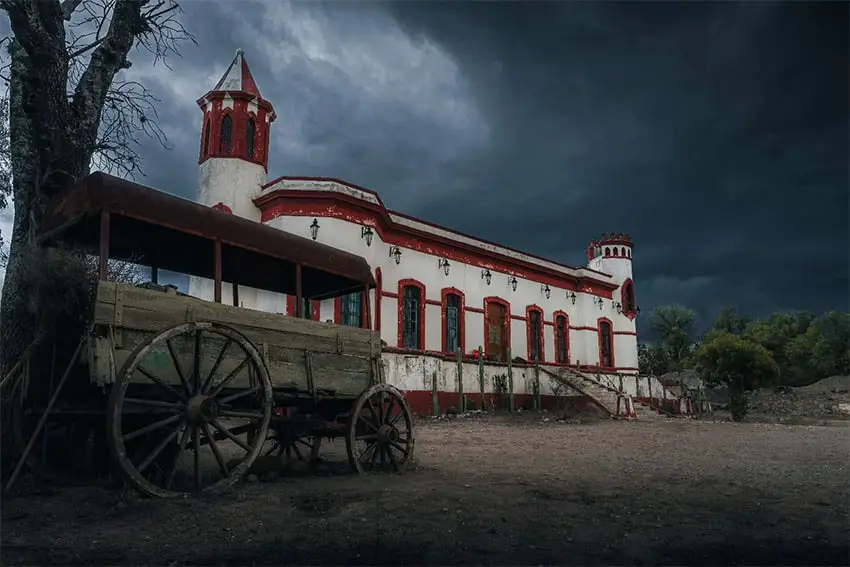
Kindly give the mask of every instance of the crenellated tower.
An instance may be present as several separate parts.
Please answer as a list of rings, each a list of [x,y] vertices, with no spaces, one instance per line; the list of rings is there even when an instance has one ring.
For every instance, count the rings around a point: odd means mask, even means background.
[[[609,234],[603,233],[602,237],[591,241],[587,249],[588,268],[594,269],[612,275],[620,285],[619,291],[615,292],[614,302],[619,305],[618,312],[633,321],[638,312],[638,308],[635,298],[632,267],[632,257],[633,243],[629,234],[615,233]]]
[[[258,196],[267,177],[271,123],[275,120],[276,116],[271,103],[262,97],[245,59],[244,52],[240,49],[218,83],[197,102],[203,113],[199,159],[200,180],[198,202],[256,221],[260,221],[260,213],[252,200]]]

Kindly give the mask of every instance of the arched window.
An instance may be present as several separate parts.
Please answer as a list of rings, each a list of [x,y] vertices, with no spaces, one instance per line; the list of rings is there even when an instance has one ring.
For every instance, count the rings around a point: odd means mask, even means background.
[[[621,256],[625,257],[627,256],[625,247],[622,247],[621,250]]]
[[[210,132],[210,121],[206,120],[204,128],[203,158],[209,156]]]
[[[232,121],[231,117],[228,113],[222,120],[221,126],[220,149],[220,153],[223,155],[228,155],[231,153],[232,145]]]
[[[555,316],[555,329],[556,351],[556,362],[560,364],[565,364],[569,363],[568,352],[569,330],[567,317],[561,313]]]
[[[606,247],[605,250],[605,257],[609,257],[611,255],[610,252],[610,248]]]
[[[623,285],[622,296],[623,311],[628,314],[635,312],[636,308],[633,283],[631,280],[626,280]]]
[[[542,362],[544,358],[543,333],[543,315],[541,309],[531,306],[527,308],[527,329],[528,351],[528,359],[532,362]]]
[[[613,250],[613,255],[614,257],[618,257],[619,256],[619,252],[618,248],[614,247]]]
[[[613,333],[611,321],[607,319],[599,319],[598,324],[599,356],[599,365],[604,368],[613,368],[614,364],[613,339]]]
[[[249,118],[247,122],[246,129],[246,148],[247,156],[250,160],[254,158],[255,146],[255,123],[253,119]]]
[[[443,329],[442,348],[443,352],[455,354],[459,350],[464,351],[464,342],[463,338],[464,330],[464,302],[461,293],[453,288],[447,288],[442,291],[442,317]]]
[[[402,280],[399,284],[400,289],[398,298],[399,304],[399,347],[407,349],[424,350],[425,314],[425,289],[422,284],[414,280]]]
[[[336,299],[339,301],[339,320],[335,323],[347,326],[356,327],[361,327],[363,315],[363,292],[354,292]]]

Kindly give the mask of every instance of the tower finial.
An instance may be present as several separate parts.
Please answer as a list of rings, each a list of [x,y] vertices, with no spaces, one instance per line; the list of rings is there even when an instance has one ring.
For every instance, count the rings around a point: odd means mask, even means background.
[[[238,48],[236,51],[236,56],[244,56],[244,51],[242,48]]]

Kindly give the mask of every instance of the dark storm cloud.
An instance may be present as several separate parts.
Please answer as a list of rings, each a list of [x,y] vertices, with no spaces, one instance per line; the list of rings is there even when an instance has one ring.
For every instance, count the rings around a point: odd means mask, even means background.
[[[162,100],[159,118],[170,138],[170,152],[145,140],[145,183],[190,198],[196,190],[200,116],[195,100],[215,83],[238,48],[242,47],[263,95],[274,103],[279,117],[273,128],[269,174],[335,176],[377,190],[389,207],[472,234],[572,264],[581,264],[587,240],[605,231],[630,231],[636,242],[634,274],[643,310],[674,301],[695,307],[705,319],[728,302],[755,316],[781,308],[848,309],[848,7],[846,3],[538,3],[283,3],[185,1],[186,20],[199,45],[186,47],[171,72],[137,55],[129,76],[145,82]]]
[[[492,148],[474,167],[481,175],[478,189],[454,193],[449,201],[421,208],[422,215],[568,262],[580,263],[582,243],[591,235],[610,230],[631,232],[636,241],[635,270],[643,306],[677,301],[696,307],[706,318],[723,303],[732,303],[756,316],[777,308],[848,309],[848,111],[847,4],[699,3],[419,4],[397,3],[387,6],[410,33],[435,38],[458,60],[494,133]],[[508,233],[502,228],[510,218],[516,222]],[[484,199],[488,202],[483,212],[473,206]],[[477,211],[468,215],[451,214],[457,210]]]

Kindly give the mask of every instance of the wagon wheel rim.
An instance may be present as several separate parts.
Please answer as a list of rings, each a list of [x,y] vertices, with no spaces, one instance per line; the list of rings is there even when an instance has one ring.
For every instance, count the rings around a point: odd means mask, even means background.
[[[350,466],[356,473],[381,472],[402,472],[409,463],[413,455],[415,443],[412,416],[408,403],[399,390],[387,384],[377,384],[362,393],[353,407],[346,437],[346,445]]]
[[[269,426],[273,402],[271,382],[265,365],[258,351],[244,335],[227,326],[205,322],[195,322],[177,326],[160,333],[138,347],[128,358],[118,376],[110,397],[107,429],[113,457],[130,483],[146,495],[157,497],[172,497],[221,493],[242,477],[262,450]],[[187,480],[185,490],[177,480],[182,458],[190,458],[191,481]],[[228,459],[227,442],[232,443],[240,456]],[[212,479],[205,478],[204,468],[208,465],[217,471]],[[160,368],[150,369],[150,360],[162,359]],[[248,420],[243,426],[231,427],[234,419]],[[247,441],[242,433],[255,432]],[[189,345],[180,351],[180,343]]]

